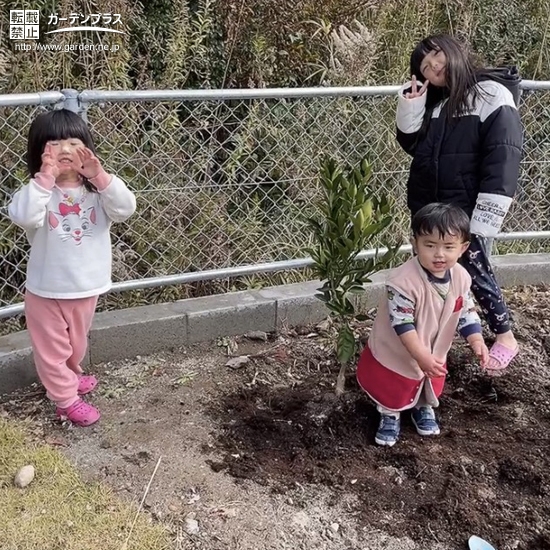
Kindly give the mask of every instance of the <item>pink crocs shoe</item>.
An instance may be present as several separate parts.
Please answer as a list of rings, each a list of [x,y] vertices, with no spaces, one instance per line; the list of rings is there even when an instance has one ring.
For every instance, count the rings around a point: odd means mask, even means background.
[[[98,421],[101,416],[97,408],[79,399],[72,405],[65,409],[57,407],[56,412],[57,417],[62,420],[66,420],[67,419],[77,426],[86,427],[91,425]]]
[[[496,341],[489,351],[489,362],[486,368],[486,373],[491,376],[501,376],[505,370],[516,356],[519,354],[519,344],[514,350],[497,342]]]
[[[96,377],[92,375],[79,375],[78,377],[79,381],[78,386],[78,395],[85,395],[93,391],[97,385],[98,381]]]

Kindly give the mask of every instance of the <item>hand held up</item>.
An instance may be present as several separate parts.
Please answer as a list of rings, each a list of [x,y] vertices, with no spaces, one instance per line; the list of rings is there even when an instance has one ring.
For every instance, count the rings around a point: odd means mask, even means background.
[[[44,151],[41,157],[42,164],[41,165],[40,172],[56,178],[59,176],[60,171],[58,166],[56,162],[53,157],[51,144],[47,143],[45,147]]]
[[[414,99],[422,96],[426,92],[429,82],[427,79],[419,89],[416,77],[414,74],[411,78],[411,91],[405,94],[405,98],[410,99]]]
[[[90,149],[86,148],[82,148],[77,151],[79,160],[81,165],[76,167],[79,174],[88,179],[92,179],[96,177],[101,173],[102,167],[100,162],[98,158],[94,155]]]

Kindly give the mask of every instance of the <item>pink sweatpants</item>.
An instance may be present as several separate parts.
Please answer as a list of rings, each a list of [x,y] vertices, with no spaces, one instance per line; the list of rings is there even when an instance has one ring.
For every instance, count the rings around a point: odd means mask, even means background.
[[[79,299],[52,299],[40,297],[26,290],[25,297],[25,316],[34,354],[34,360],[38,375],[47,392],[47,396],[61,408],[67,408],[78,399],[78,375],[82,373],[81,363],[87,350],[87,339],[97,304],[98,296]]]

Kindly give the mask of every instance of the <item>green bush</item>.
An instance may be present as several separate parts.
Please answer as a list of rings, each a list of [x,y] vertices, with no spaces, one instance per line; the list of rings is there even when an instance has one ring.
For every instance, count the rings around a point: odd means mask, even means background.
[[[124,178],[137,193],[139,211],[128,223],[115,226],[114,277],[119,280],[300,257],[311,243],[303,218],[318,212],[323,200],[317,181],[318,160],[330,154],[338,163],[357,164],[369,148],[373,169],[373,184],[391,193],[395,201],[395,228],[405,238],[408,216],[403,200],[408,160],[394,139],[395,100],[388,97],[207,102],[118,103],[89,106],[88,118],[104,164]],[[6,32],[0,33],[0,83],[3,93],[62,89],[144,89],[398,84],[408,77],[409,53],[417,40],[432,32],[449,31],[469,41],[488,64],[516,63],[525,78],[550,79],[548,16],[550,0],[467,0],[459,2],[392,0],[245,0],[156,0],[140,3],[123,0],[68,1],[37,0],[30,6],[44,14],[63,11],[120,13],[127,33],[108,38],[121,45],[119,52],[16,52]],[[521,188],[506,230],[548,229],[550,92],[525,94],[521,111],[526,131],[526,153]],[[0,108],[0,195],[4,207],[15,189],[27,181],[25,162],[26,137],[30,122],[43,107]],[[299,271],[110,295],[101,301],[102,309],[308,279],[312,271]],[[2,210],[0,217],[0,275],[5,283],[0,289],[0,306],[20,300],[27,247],[23,233],[12,226]],[[498,243],[499,252],[541,250],[542,243]],[[61,45],[75,41],[70,35],[53,34],[41,41]],[[24,7],[13,0],[1,4],[0,15],[7,22],[9,10]],[[98,41],[92,34],[83,40]]]

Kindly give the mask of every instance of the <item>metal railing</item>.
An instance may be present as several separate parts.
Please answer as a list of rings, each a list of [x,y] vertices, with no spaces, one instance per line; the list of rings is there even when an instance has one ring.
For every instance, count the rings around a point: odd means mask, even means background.
[[[394,134],[397,85],[377,87],[220,90],[75,91],[49,92],[0,96],[0,187],[2,195],[0,215],[0,318],[20,314],[28,245],[24,234],[7,219],[7,204],[14,191],[28,180],[25,164],[26,138],[31,120],[44,109],[65,107],[80,113],[90,125],[100,157],[106,168],[123,178],[137,195],[138,211],[127,223],[113,226],[113,260],[114,292],[305,268],[312,264],[303,254],[310,241],[304,217],[314,212],[319,194],[317,183],[320,159],[329,154],[343,163],[354,164],[368,153],[375,169],[373,184],[396,198],[396,226],[405,236],[409,218],[405,203],[405,184],[410,160],[397,145]],[[520,108],[525,131],[525,146],[519,190],[500,240],[502,251],[530,252],[546,249],[547,243],[534,243],[550,236],[550,82],[524,81]]]

